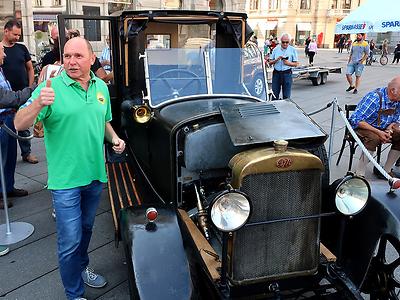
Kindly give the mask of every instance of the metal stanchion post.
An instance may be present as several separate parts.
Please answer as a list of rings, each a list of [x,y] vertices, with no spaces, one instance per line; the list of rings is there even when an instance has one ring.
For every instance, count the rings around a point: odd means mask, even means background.
[[[3,165],[3,161],[2,152],[0,146],[0,175],[2,191],[4,207],[6,222],[5,224],[0,225],[0,245],[8,245],[16,243],[26,239],[34,232],[34,227],[30,223],[20,222],[14,222],[10,223],[8,211],[8,205],[6,188],[4,172]],[[2,127],[0,130],[4,130]]]
[[[331,125],[330,134],[329,145],[328,156],[328,160],[329,168],[331,168],[331,158],[333,150],[334,131],[335,129],[335,114],[337,107],[337,97],[335,97],[332,103],[333,104],[332,106]]]

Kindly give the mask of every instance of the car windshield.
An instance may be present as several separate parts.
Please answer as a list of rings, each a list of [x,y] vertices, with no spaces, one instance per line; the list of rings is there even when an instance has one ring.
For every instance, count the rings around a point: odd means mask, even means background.
[[[146,70],[147,82],[147,87],[151,106],[156,107],[168,101],[174,101],[178,98],[190,96],[209,94],[230,94],[251,95],[266,100],[266,87],[262,57],[258,50],[251,47],[242,48],[222,48],[200,47],[196,49],[146,49],[146,60],[147,66]]]

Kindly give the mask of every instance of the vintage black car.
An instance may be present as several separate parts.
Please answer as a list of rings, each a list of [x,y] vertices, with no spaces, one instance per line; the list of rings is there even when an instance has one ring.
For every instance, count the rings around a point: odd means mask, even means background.
[[[328,135],[291,100],[267,101],[265,75],[261,77],[262,92],[255,97],[246,84],[248,76],[246,43],[252,33],[246,22],[247,16],[241,13],[185,11],[124,11],[111,17],[59,16],[59,23],[63,28],[66,20],[78,19],[96,25],[99,20],[109,21],[114,79],[109,85],[112,98],[113,124],[127,142],[127,152],[120,156],[106,150],[109,181],[108,190],[112,208],[117,242],[123,242],[128,263],[130,293],[133,299],[322,299],[362,299],[362,292],[370,295],[371,299],[397,299],[398,282],[395,277],[400,260],[389,261],[385,255],[390,244],[398,254],[400,233],[398,195],[389,191],[388,183],[374,185],[371,192],[369,184],[362,178],[349,174],[330,184],[328,163],[324,144]],[[259,62],[252,61],[253,70],[264,69],[261,56]]]

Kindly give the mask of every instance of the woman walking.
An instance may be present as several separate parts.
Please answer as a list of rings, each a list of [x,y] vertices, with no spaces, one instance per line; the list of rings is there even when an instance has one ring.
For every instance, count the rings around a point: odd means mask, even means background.
[[[310,43],[309,42],[308,51],[309,63],[311,66],[313,65],[314,57],[317,51],[317,44],[315,40],[316,39],[312,39]]]
[[[400,59],[400,42],[399,42],[394,50],[394,57],[392,63],[393,65],[395,62],[396,60],[396,64],[398,64]]]

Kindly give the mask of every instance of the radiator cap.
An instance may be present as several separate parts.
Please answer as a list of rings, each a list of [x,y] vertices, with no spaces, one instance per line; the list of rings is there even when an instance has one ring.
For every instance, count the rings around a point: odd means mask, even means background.
[[[288,142],[289,141],[283,140],[277,140],[275,141],[274,142],[274,148],[276,152],[285,152],[287,150]]]

